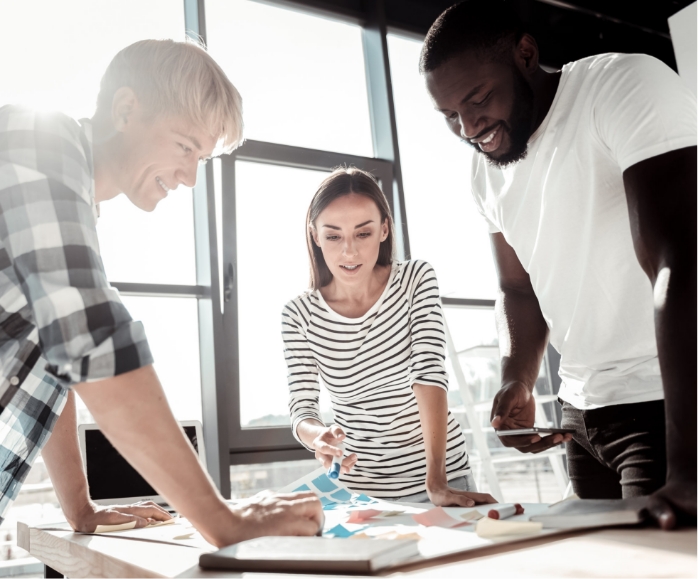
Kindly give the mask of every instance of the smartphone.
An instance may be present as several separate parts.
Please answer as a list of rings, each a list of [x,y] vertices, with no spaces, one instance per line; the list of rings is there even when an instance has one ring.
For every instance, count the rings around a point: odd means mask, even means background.
[[[559,434],[573,433],[574,431],[569,429],[533,427],[531,428],[526,428],[507,430],[497,430],[496,432],[498,436],[512,436],[534,434],[552,434],[561,433]]]

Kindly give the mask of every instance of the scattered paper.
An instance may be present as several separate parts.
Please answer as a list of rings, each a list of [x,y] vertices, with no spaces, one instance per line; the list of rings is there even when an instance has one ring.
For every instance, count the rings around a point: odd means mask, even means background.
[[[390,511],[383,511],[380,515],[381,518],[384,518],[397,516],[401,515],[405,513],[405,511],[397,510],[394,510]]]
[[[393,530],[379,534],[369,534],[365,532],[357,533],[350,537],[352,539],[373,539],[396,540],[421,540],[422,536],[416,532],[401,532],[394,530]]]
[[[367,525],[362,525],[355,528],[349,528],[344,525],[339,524],[325,532],[324,534],[330,534],[337,538],[348,538],[362,531],[367,528]]]
[[[460,514],[460,518],[466,521],[476,521],[481,519],[485,516],[483,514],[476,510],[475,510]]]
[[[436,507],[434,508],[422,513],[412,515],[412,519],[418,523],[427,527],[435,526],[447,528],[451,528],[467,524],[466,521],[457,519],[448,514],[442,507]]]
[[[358,510],[354,510],[350,512],[350,515],[346,522],[351,523],[359,523],[377,516],[382,514],[382,511],[374,509],[360,509]]]
[[[98,525],[93,533],[97,534],[115,532],[125,530],[134,529],[136,526],[136,520],[130,522],[114,525]]]
[[[476,532],[479,537],[484,538],[492,538],[504,536],[531,534],[540,532],[543,525],[539,522],[525,522],[501,520],[490,519],[489,517],[483,517],[476,523]]]
[[[369,497],[364,494],[353,493],[348,489],[338,480],[333,480],[328,477],[324,468],[321,467],[314,471],[283,488],[280,492],[284,493],[293,492],[313,492],[318,496],[323,506],[323,510],[333,510],[339,505],[363,504],[361,505],[377,503],[376,499]]]

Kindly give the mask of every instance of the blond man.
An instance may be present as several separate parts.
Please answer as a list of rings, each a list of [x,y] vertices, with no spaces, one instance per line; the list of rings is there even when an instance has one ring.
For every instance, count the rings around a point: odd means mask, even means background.
[[[170,516],[154,503],[115,507],[97,507],[90,499],[77,441],[75,393],[80,396],[110,441],[173,507],[192,522],[209,542],[221,546],[266,534],[314,535],[321,524],[321,506],[314,494],[268,495],[237,510],[228,507],[202,468],[172,414],[155,371],[142,323],[133,321],[105,276],[97,242],[96,225],[99,203],[124,193],[135,206],[150,212],[173,188],[195,185],[198,164],[215,153],[233,150],[242,140],[241,97],[221,69],[203,49],[193,43],[147,40],[126,47],[113,60],[102,79],[95,116],[77,122],[62,114],[42,114],[17,106],[0,107],[0,521],[16,496],[37,454],[41,451],[65,515],[74,529],[90,532],[98,526],[135,521],[140,528],[150,519],[163,520]]]

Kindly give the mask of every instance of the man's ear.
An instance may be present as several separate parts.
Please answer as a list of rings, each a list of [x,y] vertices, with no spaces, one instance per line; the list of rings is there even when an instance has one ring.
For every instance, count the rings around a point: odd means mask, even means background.
[[[118,132],[123,132],[133,119],[133,115],[138,106],[138,100],[133,90],[129,87],[120,87],[115,93],[112,101],[111,118],[113,125]]]
[[[516,64],[525,75],[531,75],[536,72],[539,66],[539,51],[536,40],[529,34],[525,33],[517,44],[514,50],[514,56]]]

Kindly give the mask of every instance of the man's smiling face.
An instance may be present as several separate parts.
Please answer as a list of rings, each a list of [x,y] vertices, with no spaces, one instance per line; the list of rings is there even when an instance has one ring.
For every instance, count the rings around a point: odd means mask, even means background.
[[[425,74],[426,85],[436,109],[443,114],[451,131],[486,156],[491,164],[504,167],[525,158],[528,140],[531,135],[534,118],[534,94],[528,82],[513,60],[509,63],[485,60],[477,56],[474,51],[467,51],[452,58],[436,69]]]
[[[191,187],[195,186],[198,164],[211,156],[217,141],[205,131],[185,119],[177,117],[158,117],[150,120],[138,106],[129,117],[127,125],[122,129],[122,138],[120,144],[118,186],[134,205],[146,211],[152,211],[159,202],[180,185]]]

